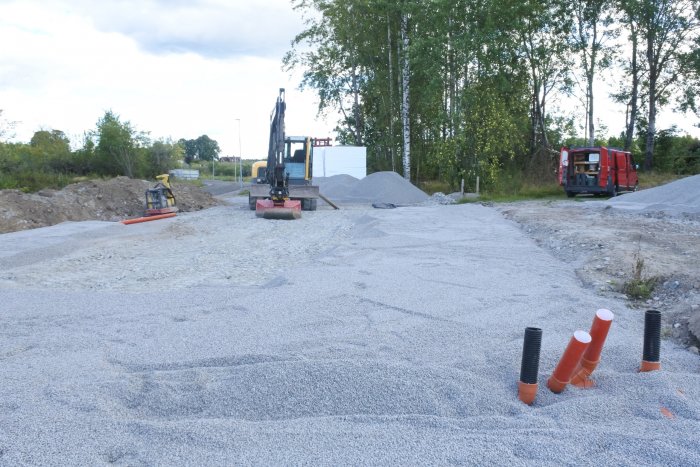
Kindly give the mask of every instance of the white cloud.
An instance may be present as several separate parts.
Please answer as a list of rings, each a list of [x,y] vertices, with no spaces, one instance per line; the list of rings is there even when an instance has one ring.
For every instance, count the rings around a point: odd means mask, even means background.
[[[99,30],[93,21],[82,15],[83,8],[67,8],[64,2],[22,2],[0,3],[0,41],[5,44],[18,44],[13,48],[4,47],[0,53],[0,109],[4,109],[4,119],[20,121],[15,131],[19,141],[28,141],[36,130],[49,128],[62,130],[76,142],[84,131],[94,129],[96,122],[109,108],[142,130],[151,132],[151,137],[193,138],[205,133],[220,143],[223,155],[239,155],[238,124],[240,119],[243,157],[263,158],[267,151],[269,115],[280,87],[287,87],[287,127],[289,133],[328,136],[332,125],[315,121],[315,104],[313,95],[294,90],[299,81],[280,70],[280,56],[234,56],[227,58],[213,58],[195,53],[149,53],[133,36]],[[288,44],[294,33],[290,33],[283,43]],[[147,8],[157,7],[152,1]]]
[[[301,93],[295,89],[300,80],[282,71],[280,59],[294,37],[303,27],[302,21],[286,0],[236,1],[148,1],[34,0],[0,1],[0,107],[3,119],[20,122],[15,129],[18,141],[28,141],[39,128],[63,130],[77,144],[83,132],[93,129],[98,119],[110,109],[155,138],[195,138],[205,133],[220,143],[223,155],[239,155],[238,124],[240,119],[243,157],[264,158],[267,151],[269,115],[281,86],[287,88],[287,133],[296,135],[329,136],[336,122],[315,121],[316,101],[312,92]],[[604,121],[613,135],[624,128],[624,107],[601,102],[604,91],[597,91],[596,117]],[[692,124],[697,121],[666,111],[661,114],[660,129],[675,124],[695,135],[700,133]]]
[[[285,52],[295,34],[301,32],[303,25],[288,0],[226,1],[207,0],[191,1],[135,0],[101,0],[96,9],[94,1],[65,2],[73,10],[92,19],[98,30],[123,34],[134,39],[144,49],[155,54],[192,52],[207,57],[221,58],[243,56],[261,56],[278,59]]]

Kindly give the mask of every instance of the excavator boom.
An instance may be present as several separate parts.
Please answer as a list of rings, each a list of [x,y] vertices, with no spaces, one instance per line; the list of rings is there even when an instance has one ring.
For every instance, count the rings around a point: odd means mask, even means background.
[[[301,201],[289,199],[289,174],[285,170],[284,158],[285,154],[285,138],[284,119],[286,107],[285,98],[285,91],[282,87],[270,117],[270,135],[266,175],[267,181],[270,188],[268,197],[256,199],[255,204],[256,216],[271,219],[297,219],[301,217]]]

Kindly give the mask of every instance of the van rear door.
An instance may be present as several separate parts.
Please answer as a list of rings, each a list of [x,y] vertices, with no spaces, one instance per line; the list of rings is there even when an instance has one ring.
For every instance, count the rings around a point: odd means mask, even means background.
[[[562,185],[564,184],[564,177],[566,177],[565,173],[569,172],[568,171],[568,148],[563,147],[560,151],[559,171],[558,174],[559,184]]]
[[[614,154],[615,164],[613,182],[617,185],[618,189],[626,190],[629,185],[629,158],[627,153],[621,152],[616,151]]]

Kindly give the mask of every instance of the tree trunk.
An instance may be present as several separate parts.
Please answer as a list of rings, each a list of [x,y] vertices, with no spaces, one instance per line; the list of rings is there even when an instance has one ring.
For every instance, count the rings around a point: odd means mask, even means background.
[[[588,79],[588,85],[589,89],[588,94],[588,118],[587,116],[589,133],[588,138],[588,144],[592,147],[595,143],[595,127],[593,119],[593,78],[592,73]]]
[[[633,23],[631,25],[632,57],[631,67],[632,79],[632,86],[629,107],[629,118],[627,122],[626,135],[624,148],[627,152],[631,149],[633,140],[635,124],[636,124],[638,109],[638,99],[639,77],[640,70],[637,61],[637,48],[638,42],[637,31]]]
[[[592,33],[590,48],[590,60],[588,54],[588,48],[589,44],[582,31],[585,26],[582,17],[579,21],[580,36],[582,45],[585,41],[585,48],[583,54],[583,59],[587,82],[586,105],[587,115],[586,117],[588,138],[588,145],[592,147],[595,143],[594,101],[593,90],[595,73],[595,69],[598,43],[597,28],[597,23],[595,22],[591,25]]]
[[[410,119],[409,85],[410,77],[409,51],[408,24],[408,15],[403,12],[401,17],[402,61],[402,103],[403,139],[403,176],[406,180],[410,180],[411,170],[410,152],[411,148]]]
[[[362,116],[360,111],[359,96],[359,86],[357,68],[355,64],[352,65],[352,89],[354,101],[353,102],[353,116],[355,123],[354,138],[355,136],[355,145],[359,146],[363,146],[362,133],[362,125],[363,127]]]
[[[125,148],[119,148],[115,151],[117,160],[122,167],[124,171],[124,175],[130,178],[133,178],[133,161],[129,150]]]
[[[547,135],[546,131],[545,116],[545,94],[543,93],[542,101],[539,100],[539,95],[536,101],[537,106],[536,111],[538,118],[538,123],[541,129],[542,135],[542,147],[545,149],[549,148],[549,144]],[[546,89],[546,84],[543,84],[543,90]]]
[[[649,32],[647,39],[647,61],[649,68],[649,96],[648,125],[646,137],[646,143],[644,165],[645,172],[651,170],[653,166],[653,158],[655,135],[655,127],[657,99],[657,89],[658,67],[654,49],[655,41],[654,33]]]
[[[391,24],[389,16],[387,14],[387,38],[388,60],[389,86],[389,106],[388,110],[389,124],[389,151],[391,159],[391,165],[392,171],[396,171],[395,168],[394,125],[393,113],[394,105],[393,68],[391,32]]]

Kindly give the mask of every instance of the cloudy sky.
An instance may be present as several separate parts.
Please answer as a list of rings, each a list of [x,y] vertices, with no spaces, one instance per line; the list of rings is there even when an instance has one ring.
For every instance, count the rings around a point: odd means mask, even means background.
[[[299,78],[281,70],[281,60],[294,36],[303,29],[302,19],[285,0],[0,0],[0,107],[3,119],[18,122],[14,131],[16,141],[29,141],[34,132],[41,129],[63,130],[76,146],[81,144],[83,132],[94,129],[98,119],[110,109],[142,131],[149,131],[153,138],[195,138],[205,133],[220,143],[222,156],[239,154],[239,123],[244,158],[264,158],[267,151],[269,115],[280,87],[287,88],[287,134],[330,137],[335,123],[316,119],[316,99],[312,92],[298,92]],[[608,89],[602,87],[596,94],[596,115],[608,126],[610,134],[619,134],[624,126],[624,107],[601,101]],[[698,120],[666,111],[661,114],[659,129],[675,124],[697,137],[700,131],[692,126]]]
[[[247,158],[266,157],[269,117],[280,87],[287,88],[287,134],[330,137],[334,125],[316,120],[316,100],[312,92],[298,92],[299,78],[281,70],[281,60],[294,36],[303,29],[303,21],[287,0],[28,0],[11,1],[0,0],[0,106],[3,120],[16,121],[15,140],[27,142],[38,129],[56,129],[64,131],[74,143],[81,144],[83,132],[95,128],[97,120],[109,109],[155,138],[195,138],[205,133],[219,142],[223,155],[239,155],[239,122],[243,155]]]

